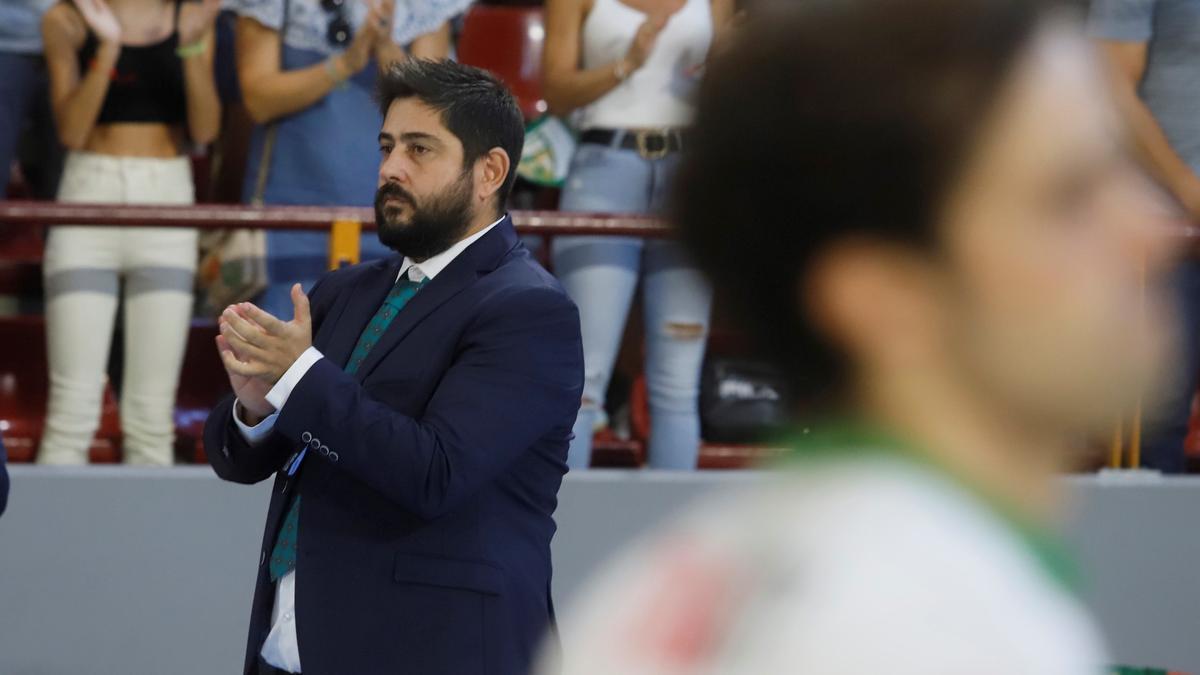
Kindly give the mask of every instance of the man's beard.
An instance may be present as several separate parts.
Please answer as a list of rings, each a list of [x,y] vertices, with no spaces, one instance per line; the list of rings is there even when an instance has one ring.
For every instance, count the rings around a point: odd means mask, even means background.
[[[424,261],[446,250],[459,241],[470,227],[471,208],[471,173],[465,171],[460,179],[439,193],[425,199],[420,205],[407,190],[393,183],[386,183],[378,189],[375,200],[375,211],[379,240],[386,246],[416,261]],[[407,223],[401,221],[398,207],[384,207],[388,198],[397,198],[408,203],[406,207],[411,214]]]

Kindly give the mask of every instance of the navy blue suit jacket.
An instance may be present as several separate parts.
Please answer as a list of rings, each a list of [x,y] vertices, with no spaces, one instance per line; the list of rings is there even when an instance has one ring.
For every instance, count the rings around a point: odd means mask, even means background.
[[[302,494],[296,568],[296,618],[302,670],[307,675],[410,673],[417,675],[523,675],[555,618],[550,595],[553,521],[571,430],[581,400],[583,369],[578,311],[556,281],[530,257],[507,218],[458,256],[406,305],[353,376],[343,369],[361,333],[397,279],[401,258],[355,266],[327,274],[310,292],[316,346],[324,355],[297,384],[266,441],[250,448],[232,421],[232,398],[222,402],[209,417],[204,438],[209,459],[220,478],[251,484],[276,476],[262,545],[245,664],[252,673],[269,628],[275,590],[266,564],[292,490]],[[280,470],[311,434],[311,446],[298,474],[290,480]]]

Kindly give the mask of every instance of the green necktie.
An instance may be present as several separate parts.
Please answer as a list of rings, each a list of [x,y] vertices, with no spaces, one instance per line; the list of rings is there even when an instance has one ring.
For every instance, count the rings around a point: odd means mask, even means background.
[[[427,281],[415,282],[405,278],[397,282],[376,313],[363,331],[345,367],[347,373],[354,374],[361,366],[365,359],[397,315]],[[272,551],[269,569],[271,581],[276,581],[294,569],[296,565],[296,558],[300,496],[296,495],[281,527]]]

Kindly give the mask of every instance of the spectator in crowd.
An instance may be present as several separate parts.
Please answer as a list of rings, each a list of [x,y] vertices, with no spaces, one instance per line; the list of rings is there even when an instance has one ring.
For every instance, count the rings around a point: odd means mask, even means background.
[[[546,0],[545,95],[552,113],[578,112],[582,135],[563,190],[560,208],[569,211],[659,213],[687,137],[683,130],[692,118],[691,96],[714,38],[732,18],[733,0]],[[700,440],[699,385],[711,303],[711,290],[676,242],[625,237],[557,237],[551,249],[554,270],[580,309],[585,348],[586,386],[569,458],[571,468],[588,467],[594,430],[602,426],[605,397],[634,293],[641,279],[645,322],[646,375],[651,421],[648,460],[652,468],[692,469],[696,466]]]
[[[10,168],[17,153],[19,139],[27,135],[35,145],[40,172],[26,176],[35,197],[46,199],[53,198],[61,163],[61,151],[54,133],[53,118],[49,110],[46,70],[42,52],[42,41],[39,27],[42,15],[56,0],[11,0],[0,4],[0,199],[9,183]]]
[[[47,11],[42,24],[53,109],[61,142],[69,149],[58,199],[65,202],[191,204],[194,190],[188,149],[194,144],[209,144],[218,134],[220,107],[213,77],[212,31],[220,0],[189,2],[178,0],[63,0]],[[124,283],[125,362],[119,401],[127,463],[170,465],[173,457],[173,407],[193,303],[192,287],[197,254],[197,232],[178,228],[101,228],[75,226],[50,228],[44,259],[50,393],[47,423],[38,462],[53,464],[83,464],[99,421],[106,368],[122,279]]]
[[[1099,42],[1112,70],[1117,100],[1129,126],[1142,165],[1174,196],[1191,220],[1200,220],[1200,89],[1200,8],[1186,0],[1092,0],[1089,12],[1089,33]],[[1200,378],[1200,260],[1190,255],[1180,262],[1174,274],[1183,327],[1183,346],[1168,404],[1147,424],[1142,447],[1142,465],[1172,474],[1186,471],[1184,443],[1188,433],[1192,401]]]
[[[258,125],[251,138],[243,187],[244,201],[269,204],[372,206],[373,187],[378,168],[378,149],[373,136],[362,131],[379,127],[381,117],[372,95],[379,65],[409,58],[444,58],[450,51],[449,19],[468,6],[471,0],[355,0],[226,0],[225,6],[239,13],[236,29],[237,65],[245,107]],[[328,267],[328,234],[273,231],[267,233],[268,288],[257,301],[265,310],[286,317],[291,309],[290,286],[300,281],[307,290]],[[362,237],[363,258],[367,260],[389,255],[374,235],[367,234]]]
[[[1167,239],[1151,219],[1155,199],[1124,152],[1104,73],[1078,22],[1036,0],[840,0],[786,4],[752,18],[727,55],[711,65],[699,99],[694,139],[680,173],[678,217],[686,242],[796,386],[822,394],[843,423],[812,421],[795,437],[792,463],[768,482],[702,505],[613,567],[562,624],[567,674],[932,673],[1094,675],[1106,666],[1102,638],[1073,586],[1071,567],[1054,532],[1064,488],[1057,474],[1079,460],[1078,437],[1109,430],[1114,410],[1133,402],[1139,383],[1168,363],[1172,318],[1165,276]],[[1149,281],[1142,330],[1136,328],[1144,254]]]

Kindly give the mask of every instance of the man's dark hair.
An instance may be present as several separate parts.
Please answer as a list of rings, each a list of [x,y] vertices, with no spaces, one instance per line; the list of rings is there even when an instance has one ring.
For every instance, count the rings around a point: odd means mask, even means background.
[[[524,140],[524,120],[518,105],[506,86],[488,71],[447,60],[410,59],[393,65],[380,74],[377,87],[377,96],[381,111],[385,117],[392,101],[413,97],[438,112],[445,127],[461,141],[464,153],[464,169],[496,147],[503,149],[509,157],[510,167],[504,182],[497,194],[497,211],[502,213],[515,180]]]
[[[1047,12],[1047,5],[1029,0],[812,0],[777,4],[756,3],[756,14],[724,55],[711,64],[699,94],[697,117],[675,195],[674,215],[695,257],[737,308],[763,346],[787,371],[795,386],[807,396],[836,393],[848,373],[844,355],[816,332],[806,317],[800,290],[812,262],[838,238],[865,237],[934,249],[939,209],[999,92]]]

